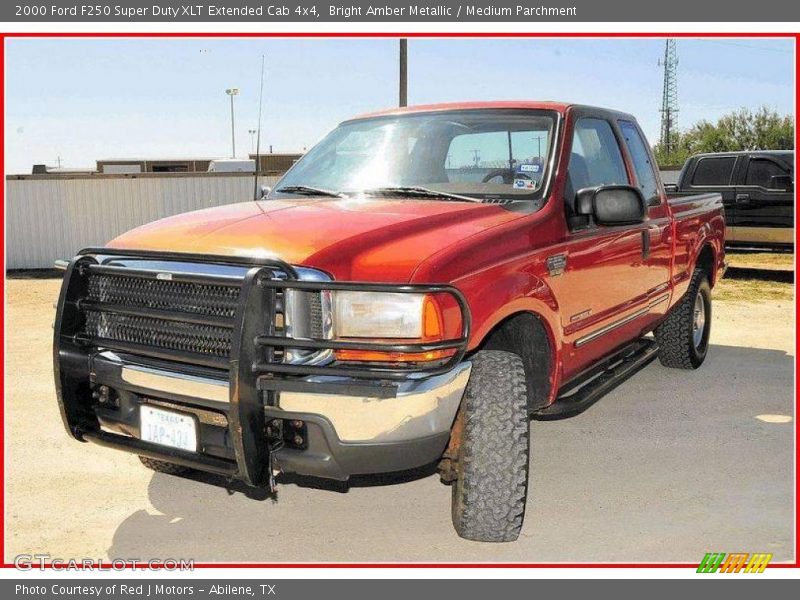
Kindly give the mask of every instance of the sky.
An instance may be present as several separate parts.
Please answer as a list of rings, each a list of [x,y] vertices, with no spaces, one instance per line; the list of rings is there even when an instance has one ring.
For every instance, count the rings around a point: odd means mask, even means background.
[[[97,158],[227,157],[231,155],[231,114],[226,88],[238,87],[241,93],[235,100],[236,155],[244,158],[252,148],[249,132],[257,126],[261,55],[266,56],[261,149],[272,145],[275,152],[294,152],[309,148],[339,122],[357,114],[394,106],[397,102],[397,39],[11,39],[6,45],[6,173],[29,173],[34,163],[66,167],[93,167]],[[664,54],[663,39],[410,39],[409,44],[409,104],[500,99],[557,100],[606,106],[635,114],[652,143],[658,139],[663,73],[657,62]],[[734,109],[766,106],[783,114],[794,114],[794,56],[792,39],[678,39],[678,127],[688,127],[702,119],[713,120]]]

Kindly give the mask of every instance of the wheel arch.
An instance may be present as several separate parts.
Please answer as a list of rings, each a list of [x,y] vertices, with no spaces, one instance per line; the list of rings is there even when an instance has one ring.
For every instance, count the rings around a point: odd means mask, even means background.
[[[528,395],[528,407],[531,412],[548,405],[552,400],[554,389],[557,389],[557,353],[556,339],[550,323],[541,313],[531,310],[517,310],[498,319],[482,338],[474,351],[487,350],[501,350],[515,353],[522,358],[525,370]]]
[[[711,241],[707,240],[700,246],[700,250],[694,264],[695,269],[699,268],[704,270],[708,275],[709,281],[709,285],[713,288],[716,282],[717,268],[717,261],[716,260],[717,252]]]

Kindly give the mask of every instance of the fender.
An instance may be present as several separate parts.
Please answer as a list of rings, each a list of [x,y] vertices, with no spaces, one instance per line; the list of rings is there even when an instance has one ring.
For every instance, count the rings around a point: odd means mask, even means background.
[[[549,402],[553,401],[560,385],[562,369],[562,340],[558,307],[554,294],[544,279],[538,276],[516,271],[506,271],[502,265],[482,273],[453,283],[465,294],[472,312],[473,324],[468,350],[473,351],[481,346],[489,333],[508,318],[521,313],[534,314],[541,322],[547,335],[550,348],[552,371],[548,375],[551,384]]]
[[[700,260],[700,256],[707,246],[711,249],[712,258],[709,275],[709,283],[712,288],[719,278],[720,268],[720,248],[721,244],[718,238],[713,235],[713,233],[709,233],[702,238],[698,240],[697,247],[693,249],[691,264],[690,273],[693,274]]]
[[[462,291],[467,299],[472,315],[472,329],[468,351],[476,350],[496,326],[514,314],[525,312],[532,313],[542,321],[550,341],[552,371],[549,375],[551,395],[558,389],[562,370],[562,334],[558,303],[547,281],[549,274],[546,259],[560,244],[560,235],[564,229],[563,213],[555,202],[549,201],[540,212],[528,215],[481,232],[469,238],[452,243],[419,265],[412,278],[412,282],[448,281]]]
[[[712,288],[724,274],[725,268],[725,235],[726,227],[724,218],[721,212],[712,217],[708,224],[707,233],[703,241],[698,244],[698,248],[694,257],[693,268],[695,266],[701,252],[705,245],[710,245],[712,252],[712,262],[709,282]]]
[[[720,269],[720,263],[724,258],[724,219],[722,215],[721,199],[718,194],[710,194],[689,197],[678,201],[669,201],[674,224],[674,242],[672,278],[674,292],[671,304],[673,305],[680,300],[688,288],[689,282],[705,247],[709,246],[713,253],[711,264],[711,285],[716,282]],[[703,223],[701,218],[708,213],[709,205],[717,205],[715,214]]]
[[[688,270],[691,278],[696,268],[701,253],[705,246],[709,245],[716,256],[716,250],[712,236],[710,223],[704,223],[699,229],[697,237],[694,244],[691,249],[690,253],[689,266]]]

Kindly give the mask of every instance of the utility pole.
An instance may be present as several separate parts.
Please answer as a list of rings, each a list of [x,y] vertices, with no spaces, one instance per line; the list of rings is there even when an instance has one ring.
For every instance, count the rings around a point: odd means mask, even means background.
[[[234,103],[234,97],[239,95],[239,88],[226,88],[226,94],[230,96],[231,118],[231,125],[232,147],[232,153],[231,157],[234,158],[236,157],[235,141],[235,126]]]
[[[258,131],[255,129],[248,129],[248,134],[250,135],[251,139],[251,153],[254,153],[255,149],[255,135]]]
[[[407,39],[401,38],[399,41],[399,107],[407,107]]]
[[[678,111],[677,80],[677,70],[678,62],[676,40],[667,38],[665,45],[664,58],[657,63],[664,68],[661,114],[661,121],[660,144],[669,160],[674,151],[677,116]]]

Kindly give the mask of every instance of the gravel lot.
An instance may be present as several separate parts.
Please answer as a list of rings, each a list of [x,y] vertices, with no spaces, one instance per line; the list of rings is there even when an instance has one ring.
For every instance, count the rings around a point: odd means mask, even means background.
[[[723,284],[715,308],[710,354],[704,367],[695,372],[672,371],[654,363],[585,413],[569,420],[533,423],[532,485],[526,523],[520,541],[510,544],[484,544],[460,540],[450,527],[450,491],[432,475],[410,480],[362,480],[347,491],[287,484],[280,487],[277,503],[202,475],[196,481],[155,474],[142,467],[134,456],[71,441],[63,430],[55,400],[51,366],[52,305],[61,281],[31,278],[7,280],[6,415],[6,563],[19,553],[47,553],[58,558],[186,558],[203,562],[362,561],[699,561],[706,551],[773,552],[775,562],[793,559],[793,422],[781,423],[763,415],[793,416],[794,325],[791,272],[755,278],[780,294],[742,293],[741,275],[753,269],[748,265],[737,277],[735,294]]]

